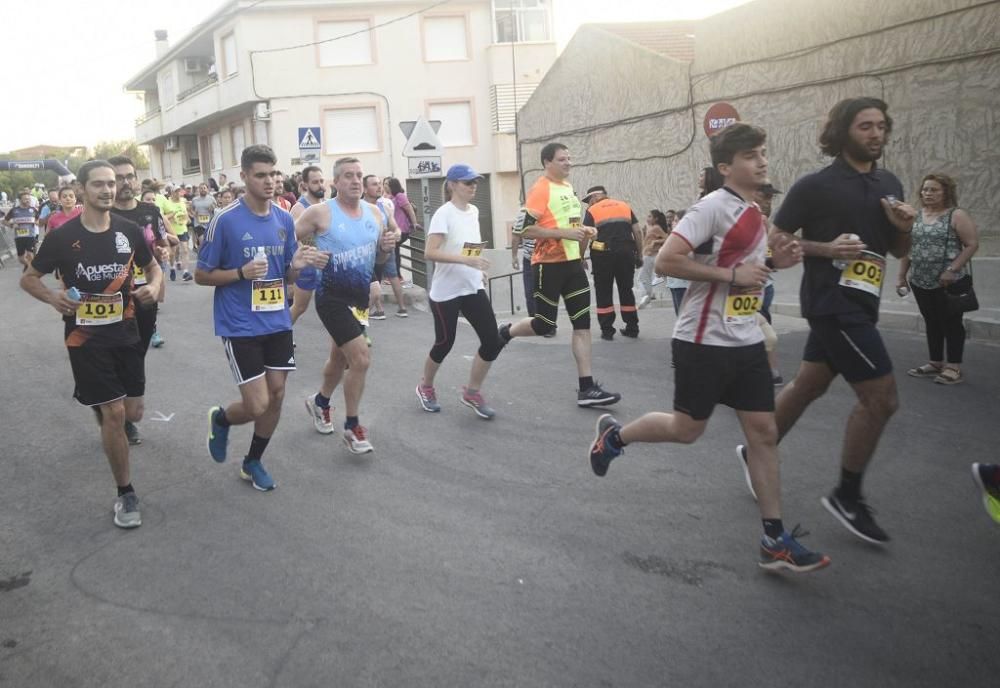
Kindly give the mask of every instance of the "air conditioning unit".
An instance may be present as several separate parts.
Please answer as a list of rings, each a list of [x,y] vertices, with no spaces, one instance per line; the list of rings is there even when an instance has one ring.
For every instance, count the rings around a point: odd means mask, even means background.
[[[184,60],[184,70],[186,74],[194,74],[206,71],[205,63],[201,58],[195,57],[186,57]]]
[[[255,105],[254,113],[253,117],[254,121],[270,121],[271,117],[271,112],[267,103],[262,102]]]
[[[165,141],[165,145],[164,147],[166,151],[176,151],[180,149],[179,137],[175,135],[176,136],[168,136]]]

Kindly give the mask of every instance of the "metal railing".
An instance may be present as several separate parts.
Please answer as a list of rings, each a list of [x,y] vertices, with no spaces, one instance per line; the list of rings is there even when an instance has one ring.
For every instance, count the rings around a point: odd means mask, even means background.
[[[161,113],[161,108],[159,106],[155,108],[146,112],[135,120],[135,125],[140,125],[150,120]]]
[[[507,279],[509,283],[510,311],[509,311],[512,315],[515,313],[514,302],[514,291],[513,280],[514,276],[519,276],[523,275],[523,271],[517,271],[494,276],[488,278],[488,296],[492,305],[493,301],[493,282],[496,280]]]
[[[216,75],[212,75],[179,93],[176,98],[176,101],[179,102],[195,94],[200,91],[205,89],[212,85],[216,84],[218,80]]]
[[[410,233],[408,241],[400,246],[400,265],[396,267],[400,270],[404,267],[411,272],[413,282],[424,289],[428,288],[428,264],[424,257],[424,250],[426,243],[426,233],[414,231]]]

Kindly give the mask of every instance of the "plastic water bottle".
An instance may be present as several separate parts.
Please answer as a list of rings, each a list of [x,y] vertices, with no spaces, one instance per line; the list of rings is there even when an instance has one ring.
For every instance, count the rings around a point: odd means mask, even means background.
[[[255,264],[261,264],[266,265],[267,261],[266,253],[263,246],[258,246],[256,252],[254,256],[254,260]]]
[[[907,286],[903,285],[902,286],[898,286],[896,290],[897,294],[900,298],[904,298],[910,293],[910,289]]]
[[[833,259],[832,262],[834,266],[839,270],[843,270],[845,268],[849,265],[850,261],[841,259]],[[859,235],[854,234],[850,234],[849,238],[856,241],[860,239]]]
[[[67,297],[72,300],[77,302],[81,301],[81,294],[76,287],[70,287],[66,292]]]

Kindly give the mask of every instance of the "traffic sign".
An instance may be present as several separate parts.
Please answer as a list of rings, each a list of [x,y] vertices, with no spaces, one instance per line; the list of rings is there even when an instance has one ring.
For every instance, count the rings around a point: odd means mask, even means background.
[[[437,135],[441,125],[440,120],[429,121],[420,116],[417,120],[400,122],[400,128],[407,137],[407,141],[402,153],[404,157],[426,158],[433,157],[439,157],[443,154],[442,147]]]
[[[728,126],[740,121],[740,116],[736,109],[731,104],[724,102],[720,102],[712,105],[705,114],[703,124],[706,135],[710,138],[715,134]]]
[[[301,150],[321,150],[321,129],[318,127],[302,127],[298,128],[298,148]]]

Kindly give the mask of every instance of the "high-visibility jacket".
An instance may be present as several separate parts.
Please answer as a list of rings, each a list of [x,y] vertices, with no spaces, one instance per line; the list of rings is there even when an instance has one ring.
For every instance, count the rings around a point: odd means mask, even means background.
[[[637,220],[630,206],[624,202],[614,199],[606,198],[590,206],[585,217],[584,224],[597,228],[597,235],[591,244],[591,251],[609,251],[625,253],[632,253],[638,251],[632,229]]]

